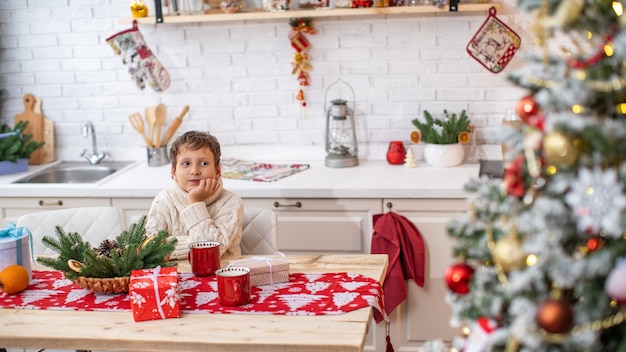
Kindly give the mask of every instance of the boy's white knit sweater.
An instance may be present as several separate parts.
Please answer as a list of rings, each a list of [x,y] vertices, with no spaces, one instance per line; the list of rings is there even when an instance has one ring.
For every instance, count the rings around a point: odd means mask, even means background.
[[[238,195],[222,188],[222,183],[220,178],[220,187],[215,194],[203,202],[199,202],[189,205],[187,198],[188,191],[183,190],[175,181],[173,186],[158,193],[152,203],[146,222],[146,234],[152,235],[163,229],[178,240],[170,259],[187,259],[190,244],[199,241],[215,241],[220,243],[220,254],[241,255],[240,245],[242,233],[243,202]]]

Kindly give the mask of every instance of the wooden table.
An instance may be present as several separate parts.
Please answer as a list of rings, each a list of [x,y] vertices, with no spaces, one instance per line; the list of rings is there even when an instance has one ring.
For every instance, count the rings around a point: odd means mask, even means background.
[[[247,352],[279,351],[299,352],[362,351],[366,334],[373,312],[372,308],[364,308],[340,315],[298,316],[219,314],[182,314],[181,318],[174,319],[134,322],[130,312],[110,312],[0,309],[0,346],[10,348],[87,349],[96,350],[151,351],[220,351]],[[290,265],[290,272],[309,273],[338,272],[355,272],[378,280],[382,283],[388,262],[386,255],[364,255],[353,255],[289,256],[285,259],[295,262]],[[180,262],[179,271],[189,271],[188,262]],[[243,258],[233,257],[226,260]]]

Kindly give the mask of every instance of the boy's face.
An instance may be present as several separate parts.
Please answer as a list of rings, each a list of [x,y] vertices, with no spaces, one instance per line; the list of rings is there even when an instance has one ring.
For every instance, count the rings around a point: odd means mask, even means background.
[[[190,150],[184,146],[177,155],[176,166],[172,168],[172,178],[178,183],[180,187],[188,192],[199,185],[200,179],[218,179],[221,174],[221,168],[216,165],[214,155],[208,147],[195,150]]]

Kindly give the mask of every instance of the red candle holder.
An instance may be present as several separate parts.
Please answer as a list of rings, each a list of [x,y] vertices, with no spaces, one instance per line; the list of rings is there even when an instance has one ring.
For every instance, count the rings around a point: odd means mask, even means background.
[[[396,165],[403,164],[405,159],[406,150],[402,141],[390,141],[386,157],[387,161],[391,164]]]

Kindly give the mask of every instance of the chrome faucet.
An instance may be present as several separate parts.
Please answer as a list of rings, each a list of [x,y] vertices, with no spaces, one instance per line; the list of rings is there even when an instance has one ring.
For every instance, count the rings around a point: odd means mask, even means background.
[[[81,156],[88,160],[90,164],[95,165],[99,163],[103,159],[108,156],[108,153],[105,151],[98,153],[97,146],[95,129],[93,124],[90,120],[83,125],[82,129],[83,137],[87,138],[91,137],[92,145],[92,153],[87,155],[87,149],[83,150],[80,155]]]

